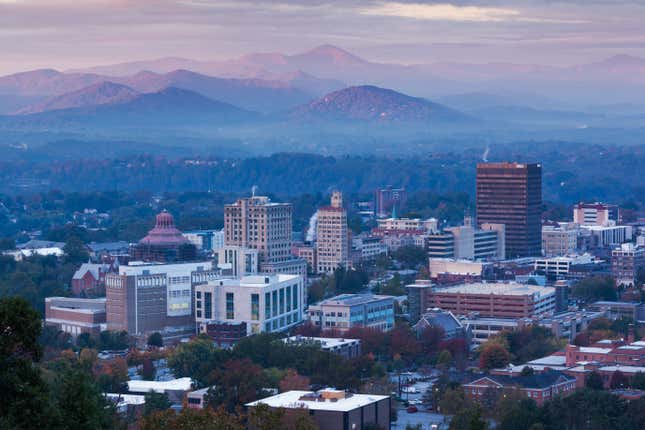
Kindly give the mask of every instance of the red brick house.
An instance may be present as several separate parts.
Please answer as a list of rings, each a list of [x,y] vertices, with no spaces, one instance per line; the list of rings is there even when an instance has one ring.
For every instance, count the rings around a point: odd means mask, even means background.
[[[463,385],[466,395],[472,400],[480,401],[490,394],[491,390],[501,395],[519,391],[527,397],[532,399],[539,405],[559,395],[565,395],[576,389],[576,379],[560,372],[554,371],[547,371],[542,373],[524,376],[494,375],[489,375],[485,376]]]
[[[104,294],[105,288],[105,275],[111,271],[111,265],[99,264],[85,263],[74,273],[71,284],[73,295],[77,297],[85,296],[100,295]]]

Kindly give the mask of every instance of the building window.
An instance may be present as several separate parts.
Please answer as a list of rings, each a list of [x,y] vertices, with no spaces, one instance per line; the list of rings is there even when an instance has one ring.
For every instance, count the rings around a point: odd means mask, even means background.
[[[226,293],[226,318],[229,319],[234,319],[234,294],[232,293]]]
[[[288,287],[286,289],[286,311],[289,312],[290,312],[292,307],[291,298],[291,289],[292,288]]]
[[[265,317],[266,319],[271,318],[271,312],[270,293],[265,293]]]
[[[280,289],[279,292],[279,313],[282,314],[285,312],[285,305],[284,300],[285,298],[284,289]]]
[[[272,315],[274,318],[277,314],[278,316],[278,300],[277,291],[273,291],[272,294]]]
[[[254,320],[259,320],[259,312],[260,314],[259,307],[260,307],[259,302],[259,295],[257,294],[252,294],[251,297],[251,319]]]
[[[293,285],[293,308],[294,310],[298,309],[298,294],[297,285]]]
[[[208,292],[204,292],[204,305],[205,307],[204,316],[207,320],[212,318],[212,293]]]

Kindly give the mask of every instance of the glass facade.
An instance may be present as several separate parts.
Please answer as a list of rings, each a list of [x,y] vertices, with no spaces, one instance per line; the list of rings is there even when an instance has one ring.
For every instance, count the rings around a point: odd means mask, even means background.
[[[256,321],[259,320],[260,316],[260,312],[259,295],[257,294],[252,294],[251,297],[251,319]]]
[[[226,293],[226,318],[229,319],[234,319],[234,293]]]

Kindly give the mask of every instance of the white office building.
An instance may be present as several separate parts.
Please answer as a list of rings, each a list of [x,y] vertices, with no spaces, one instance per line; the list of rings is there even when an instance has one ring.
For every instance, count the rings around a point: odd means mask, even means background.
[[[240,323],[245,322],[247,326],[247,334],[254,334],[262,332],[279,332],[284,331],[300,323],[303,318],[303,312],[306,301],[303,277],[296,275],[278,274],[246,276],[239,279],[221,279],[201,285],[195,287],[195,317],[197,325],[211,321],[233,323]]]

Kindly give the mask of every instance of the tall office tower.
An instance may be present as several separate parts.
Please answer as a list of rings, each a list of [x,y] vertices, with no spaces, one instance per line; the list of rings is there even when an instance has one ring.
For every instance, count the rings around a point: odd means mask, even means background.
[[[400,213],[405,206],[407,201],[407,193],[404,187],[395,189],[390,186],[386,187],[375,191],[375,212],[377,217],[387,217],[392,215],[394,208]]]
[[[347,211],[343,208],[342,193],[335,190],[332,195],[330,206],[323,207],[318,210],[317,225],[317,239],[316,243],[317,255],[317,273],[327,273],[332,272],[340,266],[347,267],[349,262],[349,241],[347,219]]]
[[[292,236],[292,205],[288,203],[272,203],[268,197],[254,197],[239,199],[233,204],[225,205],[225,245],[247,247],[257,250],[260,262],[273,263],[282,262],[292,259],[291,252]]]
[[[505,163],[479,163],[477,167],[477,195],[476,199],[477,221],[479,225],[487,223],[505,225],[506,258],[512,258],[541,255],[541,215],[542,193],[542,176],[540,164]]]

